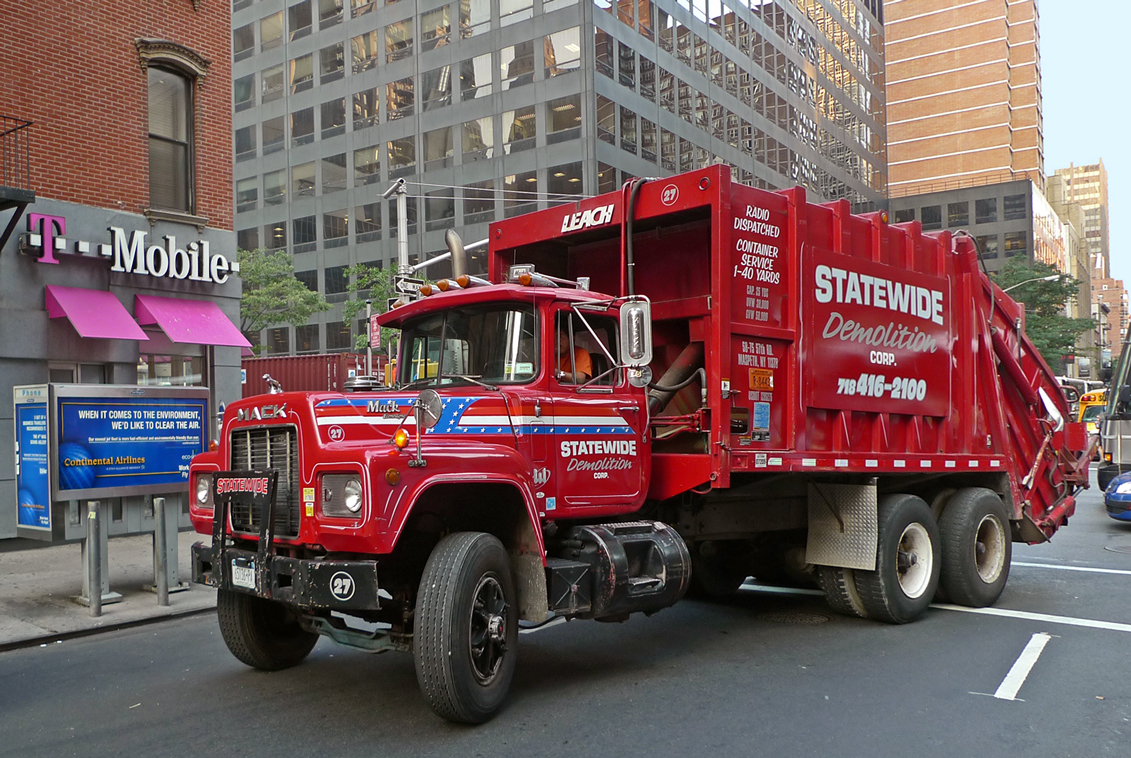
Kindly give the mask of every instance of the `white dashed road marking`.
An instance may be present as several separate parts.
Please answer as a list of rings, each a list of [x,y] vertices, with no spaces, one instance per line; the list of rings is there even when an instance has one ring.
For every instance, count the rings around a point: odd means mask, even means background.
[[[1035,633],[1031,638],[994,694],[994,698],[1006,700],[1017,700],[1016,696],[1051,637],[1048,633]]]

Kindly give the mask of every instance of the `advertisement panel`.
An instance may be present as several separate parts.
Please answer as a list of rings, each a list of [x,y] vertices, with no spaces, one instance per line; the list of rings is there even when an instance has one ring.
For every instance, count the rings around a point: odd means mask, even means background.
[[[787,294],[789,289],[787,280],[786,201],[783,197],[735,184],[732,190],[732,209],[734,214],[730,236],[732,248],[729,275],[732,282],[732,320],[752,326],[784,327],[786,323]]]
[[[48,451],[48,385],[34,385],[13,387],[15,431],[15,478],[17,494],[17,526],[47,531],[51,530],[51,519]]]
[[[208,390],[201,388],[150,388],[85,385],[52,385],[52,479],[54,500],[169,492],[187,488],[189,465],[193,456],[206,450],[208,445]]]
[[[951,351],[953,347],[952,306],[948,280],[862,259],[813,249],[804,256],[803,290],[805,357],[808,368],[808,405],[821,408],[935,416],[945,416],[949,412]]]

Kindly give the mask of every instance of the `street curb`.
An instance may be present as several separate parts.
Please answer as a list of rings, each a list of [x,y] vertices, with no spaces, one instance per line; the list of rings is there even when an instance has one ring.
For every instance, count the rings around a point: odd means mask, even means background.
[[[31,647],[41,646],[100,634],[109,632],[145,626],[162,622],[209,614],[217,612],[215,606],[201,608],[161,615],[86,629],[48,635],[5,643],[0,643],[0,653]]]

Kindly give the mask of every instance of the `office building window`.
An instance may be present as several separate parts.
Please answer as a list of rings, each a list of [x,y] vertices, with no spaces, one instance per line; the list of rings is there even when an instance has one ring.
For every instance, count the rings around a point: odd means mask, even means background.
[[[581,131],[581,95],[572,95],[564,98],[547,101],[546,106],[547,134],[547,144],[553,144],[579,138]]]
[[[446,6],[422,13],[421,18],[421,51],[428,51],[447,44],[450,39],[451,26],[450,21],[450,6]]]
[[[343,246],[348,244],[348,210],[327,211],[323,215],[323,231],[324,247],[329,248]]]
[[[942,228],[941,206],[925,206],[921,208],[920,215],[923,230],[933,230]]]
[[[614,52],[614,42],[613,38],[600,28],[595,28],[595,56],[596,68],[599,73],[611,79],[614,77],[614,66],[613,62]]]
[[[233,40],[233,57],[234,61],[240,61],[249,57],[254,54],[254,24],[248,24],[232,30]]]
[[[256,124],[251,126],[240,128],[235,131],[235,136],[234,143],[236,162],[250,159],[255,157],[256,151]]]
[[[286,199],[286,169],[281,169],[276,171],[266,172],[263,176],[263,197],[264,205],[275,205],[284,203]]]
[[[319,29],[326,29],[339,24],[343,18],[343,0],[319,0]]]
[[[293,41],[307,36],[311,33],[312,21],[312,14],[310,0],[301,0],[303,1],[289,7],[288,12],[288,26],[290,33],[290,40]]]
[[[379,123],[379,106],[378,91],[376,87],[358,92],[353,94],[353,128],[355,132],[365,128],[373,126]]]
[[[380,182],[380,148],[375,146],[354,151],[354,185],[359,186]]]
[[[328,351],[347,351],[353,349],[352,340],[349,325],[343,321],[335,321],[326,323],[326,346]]]
[[[266,155],[284,149],[285,145],[285,122],[283,116],[265,120],[262,124],[263,154]]]
[[[148,70],[149,175],[150,207],[193,213],[195,205],[192,190],[194,157],[193,153],[192,108],[193,80],[170,70],[150,66]]]
[[[640,94],[650,101],[655,102],[656,96],[656,67],[654,62],[643,56],[639,57]]]
[[[451,67],[446,65],[421,74],[421,86],[423,101],[423,110],[427,111],[451,104]]]
[[[1003,201],[1003,218],[1005,221],[1018,220],[1023,220],[1027,218],[1026,205],[1026,196],[1023,194],[1004,196]],[[1008,254],[1009,249],[1007,241],[1006,249]]]
[[[621,85],[635,91],[636,83],[636,59],[635,52],[632,47],[622,42],[618,43],[618,80]]]
[[[345,98],[339,98],[334,100],[323,103],[321,107],[321,133],[322,139],[328,139],[345,133],[346,115]]]
[[[297,326],[295,329],[295,346],[296,354],[307,353],[315,353],[319,351],[319,336],[318,331],[320,327],[316,324]]]
[[[370,203],[357,206],[355,210],[355,228],[356,242],[361,243],[380,239],[381,226],[380,203]]]
[[[267,250],[271,251],[283,249],[287,246],[286,223],[281,221],[266,225],[265,229],[266,245]]]
[[[447,188],[427,194],[425,204],[426,230],[431,231],[450,228],[454,226],[455,216],[455,210],[454,189]]]
[[[283,13],[280,11],[260,20],[260,29],[261,51],[266,51],[282,45],[283,27]]]
[[[308,162],[291,167],[291,172],[292,180],[291,187],[292,197],[314,196],[316,187],[315,178],[315,166],[314,162]]]
[[[500,26],[505,26],[529,19],[533,17],[533,0],[499,0]]]
[[[506,176],[504,180],[504,211],[507,218],[537,210],[538,191],[537,172],[532,171]]]
[[[583,186],[582,175],[582,162],[576,162],[552,167],[547,170],[548,180],[548,191],[552,199],[559,199],[557,195],[578,195],[582,193]]]
[[[307,289],[314,292],[318,292],[318,274],[317,270],[306,270],[308,271],[295,272],[295,278],[306,286]]]
[[[281,64],[263,69],[261,76],[262,96],[261,100],[264,104],[282,98],[284,93],[284,66]]]
[[[616,188],[616,170],[612,167],[603,163],[598,163],[597,186],[597,193],[613,192]]]
[[[979,224],[996,222],[998,217],[997,202],[997,197],[991,198],[979,199],[975,201],[975,223]]]
[[[543,48],[544,60],[544,76],[548,78],[580,69],[580,34],[578,26],[546,36]]]
[[[969,205],[968,201],[959,201],[961,202],[948,203],[948,220],[947,227],[952,228],[969,224]]]
[[[488,96],[492,94],[492,77],[491,54],[487,53],[470,59],[463,60],[460,64],[460,77],[461,99],[465,101]]]
[[[379,36],[376,30],[351,38],[351,50],[352,70],[354,74],[376,67],[379,54]]]
[[[1011,257],[1027,254],[1027,239],[1028,233],[1025,231],[1017,231],[1015,232],[1006,232],[1004,236],[1004,247],[1006,257]]]
[[[402,118],[412,116],[414,112],[414,86],[412,76],[403,79],[391,82],[385,85],[386,91],[386,113],[389,122]]]
[[[505,137],[504,150],[508,154],[530,149],[535,146],[536,125],[535,106],[528,106],[516,110],[505,112],[502,118],[502,124]]]
[[[259,227],[254,227],[237,231],[237,248],[240,250],[253,251],[259,248]]]
[[[307,54],[290,61],[290,81],[291,93],[295,94],[312,88],[314,80],[313,71],[313,54]]]
[[[425,132],[422,138],[422,144],[424,151],[425,171],[447,167],[451,165],[454,152],[451,127],[445,127],[441,129]]]
[[[320,65],[320,82],[324,84],[341,79],[344,75],[344,43],[339,42],[321,49],[319,53]]]
[[[907,209],[899,209],[894,212],[894,223],[903,223],[913,221],[915,220],[915,212],[914,208],[909,208]]]
[[[619,110],[620,112],[620,123],[621,149],[633,154],[637,154],[637,117],[635,113],[622,105]]]
[[[999,246],[999,239],[998,235],[989,235],[987,236],[980,236],[976,237],[976,242],[983,256],[988,259],[998,258],[1000,249]]]
[[[533,82],[535,65],[534,52],[534,46],[532,41],[526,41],[512,46],[504,47],[500,52],[500,70],[502,77],[502,90],[513,89]]]
[[[353,19],[373,11],[377,4],[375,0],[351,0],[351,15]]]
[[[313,142],[314,138],[314,109],[311,107],[290,114],[291,140],[292,146],[298,146]]]
[[[317,238],[317,216],[307,216],[293,219],[293,250],[296,253],[309,252],[316,248]]]
[[[616,145],[616,106],[614,102],[603,96],[597,94],[597,119],[597,134],[599,139],[612,145]]]
[[[334,294],[342,294],[346,292],[350,281],[346,272],[348,266],[342,265],[341,266],[327,267],[324,272],[325,290],[325,294],[329,295]]]
[[[346,153],[326,157],[322,158],[322,194],[328,194],[346,189]]]
[[[655,164],[657,160],[657,138],[656,125],[651,121],[645,118],[641,117],[640,122],[640,139],[641,157]]]
[[[233,90],[234,108],[237,113],[255,106],[255,74],[251,74],[246,76],[235,79],[233,83]]]
[[[236,184],[236,212],[240,213],[255,210],[258,206],[258,186],[259,180],[257,176],[244,179],[238,180]]]
[[[411,57],[413,52],[413,20],[410,18],[385,26],[385,41],[386,63]]]
[[[490,26],[491,8],[491,0],[461,0],[459,4],[459,16],[460,36],[465,39],[489,31]]]
[[[494,137],[493,130],[493,118],[488,116],[473,121],[465,122],[461,125],[463,163],[468,163],[479,160],[487,159],[493,156]]]
[[[495,214],[495,196],[493,180],[486,180],[467,185],[462,191],[464,200],[463,210],[464,214],[464,223],[469,224],[493,221]]]
[[[268,341],[267,346],[270,353],[280,355],[289,354],[290,351],[289,338],[290,327],[277,327],[268,330]]]
[[[389,178],[393,179],[403,176],[411,175],[415,170],[416,161],[415,152],[415,137],[412,135],[388,142]]]

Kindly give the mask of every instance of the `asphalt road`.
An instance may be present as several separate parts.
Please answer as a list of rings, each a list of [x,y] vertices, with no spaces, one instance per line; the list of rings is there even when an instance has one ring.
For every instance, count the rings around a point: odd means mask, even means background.
[[[1016,546],[1010,582],[993,615],[936,607],[915,624],[895,627],[832,615],[819,597],[746,589],[727,604],[686,601],[649,619],[636,614],[626,624],[564,623],[521,635],[519,669],[509,702],[495,720],[481,727],[452,726],[434,716],[418,694],[412,660],[403,654],[365,655],[321,641],[306,663],[292,670],[269,674],[248,670],[226,651],[212,615],[0,654],[0,756],[349,756],[752,756],[941,756],[1094,758],[1131,755],[1131,667],[1122,655],[1131,639],[1131,526],[1108,519],[1095,489],[1084,494],[1070,525],[1047,546]]]

